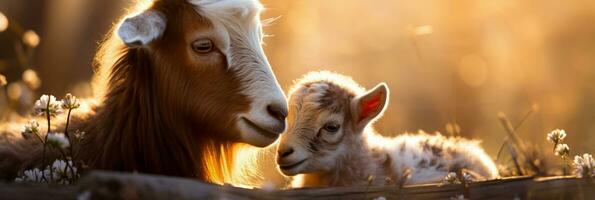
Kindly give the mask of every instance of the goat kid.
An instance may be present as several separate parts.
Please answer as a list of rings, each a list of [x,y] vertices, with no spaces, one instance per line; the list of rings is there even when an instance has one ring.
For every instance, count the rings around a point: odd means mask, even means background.
[[[289,104],[288,129],[281,137],[278,146],[277,164],[284,175],[291,176],[297,175],[292,182],[292,187],[335,186],[370,185],[383,185],[388,184],[386,180],[402,180],[408,170],[411,176],[405,184],[435,183],[440,181],[450,172],[457,172],[464,169],[474,172],[476,178],[493,179],[498,177],[496,165],[480,146],[478,142],[456,137],[444,137],[439,134],[431,135],[425,133],[400,135],[395,137],[384,137],[377,134],[371,125],[386,109],[389,97],[389,91],[386,84],[382,83],[367,92],[350,78],[325,71],[309,73],[296,84],[289,93]]]

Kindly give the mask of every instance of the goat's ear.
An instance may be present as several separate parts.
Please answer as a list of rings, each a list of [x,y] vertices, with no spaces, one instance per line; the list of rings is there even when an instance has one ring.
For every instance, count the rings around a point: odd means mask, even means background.
[[[164,15],[158,11],[154,10],[147,10],[137,15],[126,18],[119,26],[117,32],[118,35],[127,46],[134,47],[143,46],[147,45],[153,41],[161,36],[165,30],[166,26],[166,19]]]
[[[365,126],[380,115],[384,111],[388,101],[389,93],[388,87],[385,83],[381,83],[364,94],[363,94],[354,98],[350,104],[352,117],[354,121],[356,128],[365,128]]]

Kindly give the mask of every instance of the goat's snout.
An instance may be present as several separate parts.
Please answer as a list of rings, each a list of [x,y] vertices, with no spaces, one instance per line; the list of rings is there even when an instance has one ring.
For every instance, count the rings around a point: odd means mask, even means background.
[[[279,149],[278,152],[278,158],[281,159],[288,157],[292,154],[294,153],[294,148],[293,148],[289,146],[285,146],[285,147]]]
[[[274,104],[269,104],[271,105],[266,106],[267,113],[274,119],[276,119],[280,125],[275,128],[281,131],[278,132],[282,132],[285,128],[285,120],[287,116],[288,111],[286,106]]]

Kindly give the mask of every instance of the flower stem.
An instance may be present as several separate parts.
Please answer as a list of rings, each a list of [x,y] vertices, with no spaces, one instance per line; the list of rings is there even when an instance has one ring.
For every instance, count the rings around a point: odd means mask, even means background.
[[[44,140],[40,137],[42,136],[39,136],[39,134],[35,132],[36,133],[34,133],[36,137],[40,142],[41,144],[45,144]]]
[[[46,166],[46,160],[47,140],[49,133],[50,135],[51,129],[50,114],[49,107],[51,99],[48,95],[48,101],[46,107],[46,112],[47,128],[47,132],[44,138],[43,146],[42,163],[42,174],[44,175],[41,177],[45,179],[45,173],[44,173]],[[46,182],[52,181],[51,180],[53,172],[52,168],[50,166],[50,180],[47,180],[46,178]]]
[[[76,177],[74,171],[73,166],[70,165],[68,157],[64,151],[60,148],[59,149],[59,150],[62,156],[63,156],[66,163],[65,172],[67,180],[68,178],[67,173],[68,175],[68,169],[70,169],[71,174],[72,178],[73,179],[68,181],[72,182],[74,181]]]
[[[68,131],[69,123],[72,109],[71,107],[68,111],[66,123],[64,133],[65,131],[65,135],[68,140],[70,144],[69,149],[71,158],[72,156],[73,158],[73,142],[70,137]]]
[[[568,174],[568,170],[567,166],[568,164],[566,160],[566,156],[562,156],[563,162],[564,163],[563,166],[563,175],[567,175]]]
[[[68,130],[70,119],[72,108],[69,108],[68,112],[67,117],[65,128],[65,135],[68,140],[70,144],[69,148],[70,154],[71,159],[74,165],[74,156],[73,145],[74,145],[73,141],[70,136],[68,132]],[[72,177],[74,181],[75,177],[74,171],[72,166],[70,166]],[[66,158],[64,159],[67,159],[67,166],[69,166],[68,159]]]

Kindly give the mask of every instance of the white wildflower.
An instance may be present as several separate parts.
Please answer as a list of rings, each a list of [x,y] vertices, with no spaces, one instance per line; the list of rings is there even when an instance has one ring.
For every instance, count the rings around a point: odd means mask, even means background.
[[[574,160],[573,165],[575,169],[575,173],[579,178],[586,177],[595,177],[595,160],[594,160],[592,155],[590,154],[586,154],[586,153],[582,155],[584,156],[575,156]]]
[[[43,173],[46,178],[47,179],[53,181],[55,181],[59,179],[59,175],[51,170],[50,171],[50,166],[47,166],[43,171]]]
[[[386,197],[382,196],[380,196],[373,199],[374,200],[386,200]]]
[[[67,161],[67,162],[63,160],[55,160],[51,167],[52,167],[53,171],[59,175],[59,177],[66,178],[70,179],[73,178],[73,173],[76,177],[78,169],[74,166],[72,161],[70,160]],[[68,166],[67,164],[68,161]]]
[[[40,183],[43,181],[47,181],[51,183],[64,184],[70,184],[74,180],[80,176],[76,168],[71,160],[66,161],[62,160],[55,160],[52,164],[46,167],[43,171],[37,168],[29,170],[24,171],[22,175],[14,180],[17,182],[36,182]]]
[[[563,141],[567,134],[566,134],[565,130],[557,129],[547,134],[547,140],[555,144],[557,144]]]
[[[21,133],[23,137],[27,139],[32,137],[34,133],[35,135],[39,134],[39,124],[35,119],[31,120],[26,124],[23,127],[23,129]]]
[[[474,181],[474,180],[473,176],[469,173],[468,173],[463,170],[462,175],[463,180],[460,179],[459,174],[452,172],[448,173],[447,176],[444,177],[441,184],[443,185],[452,184],[470,183]]]
[[[65,109],[76,109],[80,107],[80,104],[79,99],[69,93],[62,99],[62,108]]]
[[[27,170],[23,172],[23,176],[19,177],[15,179],[15,182],[41,182],[43,179],[44,173],[40,170],[38,168],[34,168],[34,169]]]
[[[446,175],[448,176],[445,176],[442,182],[442,184],[459,184],[461,183],[459,179],[458,178],[457,174],[455,172],[451,172]]]
[[[45,142],[51,146],[58,148],[66,148],[70,146],[69,140],[67,139],[63,133],[49,133],[47,136],[47,141]]]
[[[40,115],[45,115],[48,111],[50,115],[50,116],[54,116],[58,114],[62,113],[61,104],[53,95],[42,95],[39,100],[36,101],[34,106],[34,110],[35,114]]]
[[[463,173],[463,178],[465,183],[470,183],[475,181],[473,177],[470,173],[464,172]]]
[[[67,165],[66,165],[67,163],[63,160],[55,160],[52,165],[52,169],[60,173],[65,172],[66,170]],[[71,161],[69,161],[69,164],[71,164]]]
[[[74,134],[75,138],[79,140],[80,141],[84,139],[85,137],[85,132],[84,132],[77,130]]]
[[[563,157],[568,156],[570,152],[570,149],[568,145],[566,144],[560,144],[556,145],[555,151],[555,155]]]

